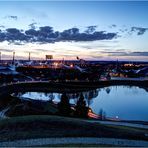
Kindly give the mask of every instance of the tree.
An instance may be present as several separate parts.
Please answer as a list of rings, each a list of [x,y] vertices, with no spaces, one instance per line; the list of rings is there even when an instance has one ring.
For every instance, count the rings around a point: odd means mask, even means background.
[[[86,102],[82,93],[81,93],[80,97],[77,102],[76,107],[75,106],[76,110],[75,115],[78,117],[87,118],[88,116],[88,107],[86,107]]]
[[[63,93],[61,97],[61,101],[58,103],[58,107],[59,113],[60,115],[69,116],[71,112],[71,108],[68,97],[67,97],[66,93]]]

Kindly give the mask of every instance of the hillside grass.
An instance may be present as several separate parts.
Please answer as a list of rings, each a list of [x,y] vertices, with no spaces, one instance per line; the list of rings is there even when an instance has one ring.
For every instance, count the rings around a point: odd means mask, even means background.
[[[57,116],[41,115],[33,115],[29,116],[14,117],[6,119],[1,119],[0,122],[0,141],[9,141],[23,139],[41,138],[60,137],[99,137],[118,138],[129,139],[148,140],[148,137],[145,136],[146,133],[148,133],[148,130],[144,129],[128,127],[118,126],[105,125],[97,123],[91,123],[87,122],[83,119],[79,119],[66,117]]]

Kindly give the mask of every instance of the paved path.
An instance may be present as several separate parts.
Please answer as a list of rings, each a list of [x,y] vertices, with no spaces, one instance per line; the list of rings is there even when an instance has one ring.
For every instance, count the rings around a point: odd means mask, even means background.
[[[58,144],[96,144],[101,145],[99,144],[105,145],[103,144],[107,145],[122,146],[144,147],[148,147],[148,141],[144,141],[130,140],[123,139],[105,138],[98,138],[86,137],[88,138],[80,137],[73,137],[69,138],[45,138],[33,139],[23,140],[19,140],[8,142],[0,142],[0,146],[3,147],[10,147],[31,146],[38,146],[49,145],[53,145],[53,146]]]
[[[135,81],[143,81],[148,80],[148,77],[143,77],[135,78],[131,78],[117,77],[111,77],[111,80],[125,80],[130,81],[128,80]]]
[[[90,120],[85,120],[86,122],[95,123],[100,123],[104,125],[113,125],[122,126],[126,126],[135,128],[139,128],[148,129],[148,125],[138,124],[134,123],[120,122],[104,121],[100,121]]]

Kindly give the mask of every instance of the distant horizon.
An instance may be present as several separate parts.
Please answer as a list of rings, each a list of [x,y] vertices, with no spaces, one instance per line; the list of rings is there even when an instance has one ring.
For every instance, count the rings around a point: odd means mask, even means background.
[[[140,61],[136,60],[138,61],[134,60],[133,61],[129,60],[117,60],[119,59],[113,60],[85,60],[84,58],[84,61],[89,62],[135,62],[144,63],[148,63],[148,59],[147,61],[141,60],[142,61],[138,60]],[[49,60],[43,59],[44,60],[39,60],[35,59],[37,60],[33,59],[29,60],[30,59],[26,60],[28,59],[15,59],[14,61],[46,61],[50,62],[59,61],[63,61],[62,59],[53,59]],[[12,61],[14,60],[12,59],[3,59],[0,61]],[[64,61],[67,61],[80,62],[79,60],[65,60],[64,58]]]

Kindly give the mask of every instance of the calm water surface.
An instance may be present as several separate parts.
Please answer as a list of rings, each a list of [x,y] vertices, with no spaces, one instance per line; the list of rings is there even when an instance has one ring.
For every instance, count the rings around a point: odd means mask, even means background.
[[[94,113],[99,114],[101,109],[103,112],[107,117],[111,117],[116,118],[128,120],[143,120],[148,121],[148,89],[145,89],[137,87],[119,86],[112,86],[108,87],[94,90],[87,92],[83,92],[83,94],[86,100],[86,104],[91,108]],[[60,101],[61,94],[57,93],[53,93],[35,92],[25,92],[27,93],[21,95],[21,97],[29,98],[37,100],[42,100],[47,101],[51,99],[52,100],[56,102]],[[72,104],[76,104],[77,100],[79,97],[80,93],[76,93],[78,94],[67,94],[68,98],[69,97],[71,105]]]

